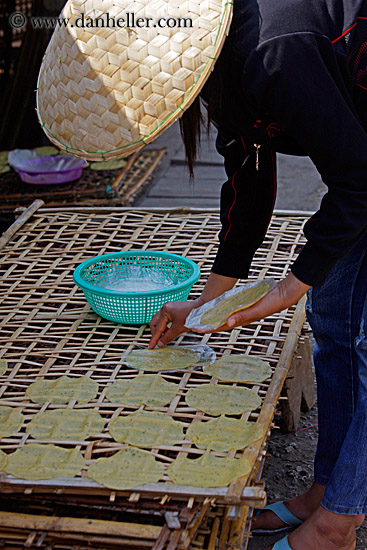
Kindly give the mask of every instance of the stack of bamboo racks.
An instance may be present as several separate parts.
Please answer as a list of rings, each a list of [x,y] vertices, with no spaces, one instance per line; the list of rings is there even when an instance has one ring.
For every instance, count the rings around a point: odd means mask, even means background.
[[[42,405],[31,403],[25,396],[26,389],[36,380],[55,378],[62,375],[90,377],[100,385],[97,398],[82,407],[97,409],[107,422],[119,415],[130,415],[134,410],[105,401],[105,390],[115,379],[131,379],[137,374],[124,364],[120,353],[148,344],[150,337],[149,326],[122,326],[100,318],[91,310],[82,293],[72,282],[73,269],[87,258],[118,250],[147,249],[174,252],[198,262],[202,277],[191,293],[194,298],[200,293],[210,271],[217,247],[216,237],[220,226],[218,211],[172,211],[113,208],[42,208],[41,202],[36,202],[22,214],[0,241],[3,257],[1,262],[0,355],[9,362],[9,368],[1,379],[0,404],[18,408],[29,422],[37,412],[55,408],[49,403]],[[75,478],[27,481],[0,473],[0,489],[4,496],[0,501],[0,535],[7,547],[68,548],[151,548],[155,550],[242,548],[250,533],[249,519],[253,508],[265,506],[266,495],[260,477],[269,432],[280,393],[293,357],[305,318],[303,303],[254,324],[227,332],[203,335],[190,333],[179,336],[177,344],[208,344],[218,355],[244,353],[263,358],[272,365],[272,378],[264,383],[248,385],[263,399],[261,408],[240,417],[262,425],[265,437],[242,450],[215,454],[219,456],[246,457],[251,465],[251,472],[226,487],[208,489],[174,484],[164,475],[159,482],[124,491],[106,489],[88,478],[87,467]],[[250,278],[269,277],[284,278],[304,241],[302,229],[308,217],[303,214],[278,213],[273,217],[263,244],[256,254]],[[186,429],[195,421],[211,419],[208,415],[188,407],[184,398],[189,388],[218,381],[202,371],[188,369],[162,375],[179,386],[179,392],[167,406],[156,409],[181,422]],[[106,431],[85,441],[63,443],[67,448],[74,447],[81,451],[88,467],[97,458],[110,455],[125,446],[115,442]],[[159,446],[149,450],[157,460],[167,466],[179,457],[199,458],[204,452],[185,440],[172,446]],[[32,442],[24,427],[17,434],[0,440],[0,449],[9,454]],[[68,407],[79,408],[74,402]]]

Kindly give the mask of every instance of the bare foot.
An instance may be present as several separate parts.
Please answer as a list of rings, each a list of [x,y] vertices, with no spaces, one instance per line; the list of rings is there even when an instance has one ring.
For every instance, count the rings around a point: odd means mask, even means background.
[[[325,486],[314,482],[310,489],[304,493],[284,502],[286,506],[295,516],[303,521],[310,517],[313,512],[319,507],[325,492]],[[287,525],[279,519],[273,512],[268,510],[269,511],[264,511],[253,519],[252,524],[252,530],[260,529],[265,530],[272,530],[284,527]]]
[[[363,520],[364,515],[352,516],[332,513],[319,506],[315,512],[299,527],[289,535],[288,540],[289,544],[293,550],[355,550],[356,542],[356,524]]]
[[[361,515],[353,516],[355,519],[355,527],[358,528],[363,524],[365,520],[365,515],[363,514],[359,514]]]

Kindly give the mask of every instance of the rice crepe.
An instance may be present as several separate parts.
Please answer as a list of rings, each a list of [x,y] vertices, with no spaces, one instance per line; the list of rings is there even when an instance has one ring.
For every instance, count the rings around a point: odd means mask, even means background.
[[[168,468],[167,473],[171,481],[178,484],[200,487],[220,487],[227,486],[233,481],[247,474],[252,470],[249,461],[243,458],[239,459],[233,458],[222,458],[216,457],[210,454],[205,454],[198,459],[190,459],[182,457],[177,458]]]
[[[89,468],[88,473],[89,477],[101,485],[113,489],[121,490],[130,489],[149,483],[158,482],[163,475],[164,467],[162,463],[155,460],[154,456],[150,453],[136,448],[128,447],[119,451],[111,457],[97,459]]]
[[[263,437],[263,429],[260,425],[242,420],[221,416],[205,422],[196,422],[190,425],[186,434],[186,439],[194,443],[199,449],[209,449],[218,452],[225,452],[234,449],[236,450],[243,449],[259,439]]]
[[[66,449],[49,444],[29,444],[8,455],[6,468],[6,472],[21,479],[34,480],[49,479],[63,477],[74,477],[81,471],[84,466],[85,462],[80,452],[75,449]]]
[[[214,364],[208,365],[203,371],[221,381],[250,383],[263,382],[272,376],[272,370],[269,364],[257,357],[246,355],[229,355],[217,359]]]
[[[127,443],[134,446],[141,447],[171,446],[179,442],[184,439],[183,428],[182,424],[176,421],[171,417],[159,412],[152,412],[140,410],[127,416],[119,417],[112,421],[109,427],[109,431],[114,440],[121,443]]]
[[[168,382],[159,375],[141,375],[131,379],[117,380],[107,389],[106,396],[108,400],[114,403],[118,403],[129,406],[139,407],[145,405],[155,407],[162,407],[169,403],[177,393],[179,389],[179,385]]]
[[[234,415],[255,410],[261,405],[262,401],[260,397],[252,390],[242,387],[237,387],[221,385],[207,384],[190,389],[187,393],[185,399],[188,406],[204,412],[213,416],[218,416],[223,414]]]

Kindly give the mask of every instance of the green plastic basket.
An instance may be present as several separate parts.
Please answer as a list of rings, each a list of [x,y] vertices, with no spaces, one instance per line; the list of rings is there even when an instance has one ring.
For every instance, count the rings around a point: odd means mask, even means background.
[[[168,301],[185,301],[188,297],[192,286],[200,278],[200,268],[192,261],[175,254],[153,251],[134,251],[105,254],[88,260],[79,265],[74,272],[73,277],[74,283],[82,289],[91,308],[103,318],[119,323],[135,325],[148,323],[156,312]],[[136,268],[156,271],[173,281],[174,285],[162,289],[138,292],[128,292],[103,288],[99,285],[113,276],[117,278],[127,278]]]

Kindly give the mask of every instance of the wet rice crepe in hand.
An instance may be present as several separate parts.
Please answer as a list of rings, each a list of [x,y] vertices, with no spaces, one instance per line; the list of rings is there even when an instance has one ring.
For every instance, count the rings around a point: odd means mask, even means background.
[[[206,413],[213,416],[219,416],[223,414],[234,415],[255,410],[261,405],[262,401],[260,397],[252,390],[242,387],[237,387],[221,385],[207,384],[190,389],[187,393],[185,399],[188,406]]]
[[[13,407],[4,406],[0,406],[0,438],[7,437],[15,434],[19,432],[24,422],[24,416],[17,408]]]
[[[269,292],[270,288],[268,283],[265,282],[257,286],[250,288],[245,288],[237,293],[224,299],[218,303],[208,311],[201,316],[201,325],[215,325],[218,327],[224,324],[230,315],[247,308],[253,305],[262,298]]]
[[[54,404],[66,404],[73,400],[81,404],[86,404],[95,398],[98,392],[98,383],[88,377],[84,376],[77,378],[65,376],[52,380],[40,380],[30,385],[26,391],[26,396],[32,401],[36,403],[43,404],[47,402]]]
[[[33,438],[43,440],[64,440],[83,441],[92,435],[98,435],[103,429],[106,422],[96,410],[90,409],[85,410],[79,409],[61,409],[37,413],[27,426],[26,430]]]
[[[106,395],[107,399],[114,403],[119,403],[128,406],[140,407],[141,405],[145,405],[155,407],[159,407],[167,405],[175,396],[179,389],[179,385],[165,381],[160,375],[141,375],[131,379],[116,380],[107,390]]]
[[[260,383],[270,378],[272,374],[272,370],[269,364],[257,357],[246,355],[229,355],[216,360],[215,363],[208,366],[203,369],[205,373],[223,381],[235,382]]]
[[[243,458],[239,459],[226,457],[224,458],[215,457],[207,452],[198,459],[190,459],[182,457],[177,458],[168,468],[167,473],[170,480],[177,484],[187,485],[206,488],[227,486],[233,481],[242,476],[246,475],[252,470],[249,461]]]
[[[184,439],[183,428],[182,424],[176,421],[171,417],[159,412],[151,412],[140,410],[124,417],[119,417],[112,421],[109,426],[109,431],[114,440],[121,443],[127,443],[139,447],[171,446],[179,442]]]
[[[163,475],[164,471],[164,465],[156,460],[152,454],[137,448],[127,447],[110,457],[97,459],[89,468],[88,473],[89,477],[101,485],[113,489],[121,490],[130,489],[146,484],[151,483],[158,482]]]
[[[194,443],[199,449],[209,449],[218,452],[225,452],[233,449],[236,450],[243,449],[263,437],[263,428],[259,425],[255,423],[250,423],[245,420],[228,418],[222,416],[205,422],[196,422],[190,425],[186,434],[186,439]]]
[[[210,331],[218,328],[225,324],[230,316],[235,313],[241,311],[250,307],[260,300],[274,287],[275,283],[274,279],[264,279],[266,280],[248,283],[243,286],[235,288],[225,292],[216,298],[192,310],[187,317],[184,324],[187,328],[202,331]]]
[[[200,360],[200,353],[196,353],[192,349],[176,346],[165,347],[151,350],[147,349],[143,349],[135,350],[128,354],[125,359],[128,366],[137,370],[151,371],[153,372],[183,369],[192,366]]]
[[[8,455],[7,459],[6,472],[20,479],[33,480],[50,479],[64,477],[74,477],[83,469],[85,462],[80,452],[75,449],[66,449],[50,444],[29,444]]]

